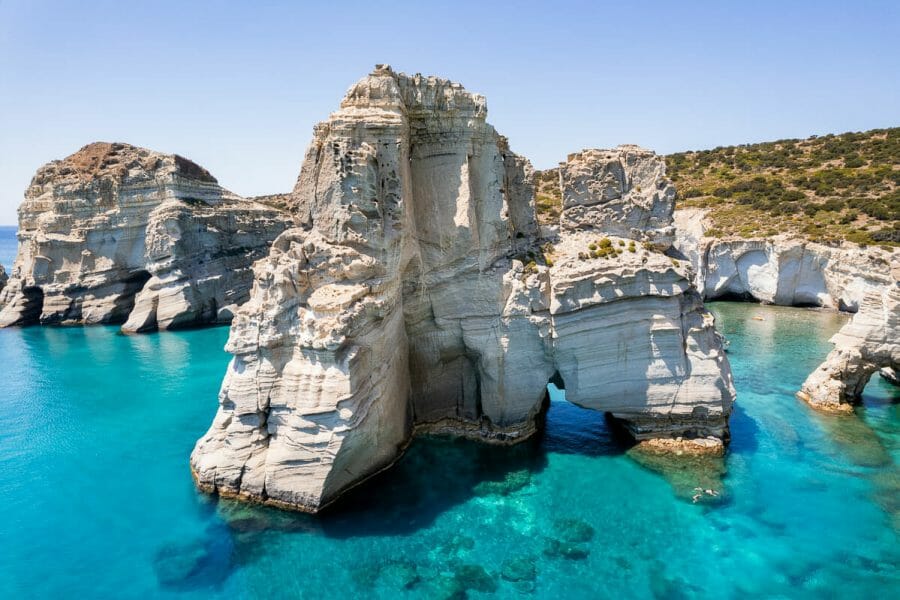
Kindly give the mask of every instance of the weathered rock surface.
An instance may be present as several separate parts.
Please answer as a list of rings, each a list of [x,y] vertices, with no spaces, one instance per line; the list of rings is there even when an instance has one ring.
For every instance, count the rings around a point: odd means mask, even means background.
[[[0,295],[0,325],[123,323],[125,331],[142,331],[229,321],[236,306],[248,298],[253,276],[251,262],[265,255],[272,240],[286,228],[287,216],[275,209],[243,199],[220,187],[208,171],[177,155],[167,155],[120,143],[93,143],[65,159],[49,163],[36,172],[19,209],[19,249],[8,284]]]
[[[863,247],[850,243],[834,247],[785,236],[777,236],[767,239],[720,239],[704,237],[706,226],[704,210],[698,209],[679,209],[675,214],[677,237],[674,248],[692,262],[696,276],[695,284],[706,300],[727,297],[739,297],[777,305],[794,306],[819,306],[855,312],[868,293],[886,289],[892,284],[891,265],[900,261],[900,253],[877,247]]]
[[[0,265],[0,291],[1,293],[6,284],[8,280],[8,277],[3,266],[4,265]]]
[[[872,291],[866,294],[857,313],[831,340],[834,347],[825,360],[804,382],[798,397],[817,409],[832,412],[846,412],[852,410],[853,403],[858,400],[872,374],[885,367],[897,373],[900,368],[900,264],[895,264],[893,272],[894,280],[891,285],[879,291]]]
[[[592,230],[622,237],[651,242],[661,250],[669,248],[675,240],[673,218],[676,190],[671,181],[665,177],[665,161],[654,152],[632,145],[621,145],[612,150],[591,149],[570,155],[559,169],[563,201],[561,224],[562,230]]]
[[[266,259],[256,263],[252,298],[237,311],[227,348],[234,356],[220,391],[220,408],[207,434],[197,442],[190,463],[201,489],[314,512],[354,484],[392,464],[416,431],[452,432],[500,442],[522,440],[537,430],[549,379],[564,384],[570,401],[618,415],[637,437],[725,437],[733,395],[729,368],[709,316],[684,270],[662,254],[620,246],[607,258],[585,258],[583,251],[599,237],[589,208],[609,204],[581,196],[578,227],[565,228],[552,249],[537,238],[530,167],[487,122],[485,99],[443,79],[399,74],[381,65],[349,90],[338,111],[316,127],[290,202],[298,226],[279,235]],[[617,168],[585,165],[591,175],[578,175],[602,199],[614,199],[604,186],[623,187]],[[662,174],[651,159],[625,158],[625,172]],[[630,233],[643,237],[633,211],[623,204],[618,210]],[[648,179],[647,189],[666,190],[668,182]],[[628,148],[627,157],[644,156]]]

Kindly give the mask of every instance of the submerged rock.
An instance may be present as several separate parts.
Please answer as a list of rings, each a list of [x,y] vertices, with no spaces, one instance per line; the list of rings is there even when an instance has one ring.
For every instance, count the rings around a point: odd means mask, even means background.
[[[531,472],[527,469],[521,469],[507,473],[502,481],[484,481],[477,483],[473,491],[477,496],[496,495],[507,496],[528,486],[531,482]]]
[[[658,445],[641,443],[626,451],[629,457],[645,468],[661,475],[669,482],[678,498],[694,503],[705,504],[720,504],[729,500],[724,481],[726,470],[723,452],[673,452]]]
[[[228,535],[215,527],[206,538],[168,544],[159,549],[154,559],[154,567],[158,580],[163,587],[178,589],[195,589],[221,584],[229,575],[233,566],[233,546]]]
[[[593,527],[583,520],[571,518],[557,519],[554,522],[554,531],[557,537],[563,541],[575,543],[582,543],[590,541],[594,537],[595,531]]]
[[[492,593],[496,591],[497,585],[496,580],[481,565],[464,564],[456,568],[454,572],[454,576],[460,587],[464,590],[469,590],[487,593]]]
[[[443,78],[402,75],[383,65],[350,89],[337,112],[316,127],[296,186],[288,202],[298,225],[277,237],[267,258],[256,264],[252,298],[237,310],[227,348],[234,356],[221,389],[219,410],[207,434],[197,442],[190,462],[198,485],[206,490],[316,513],[349,487],[391,465],[416,432],[452,433],[500,443],[524,440],[540,427],[548,380],[562,380],[570,402],[613,414],[638,438],[725,436],[734,393],[729,368],[711,317],[692,285],[688,266],[639,246],[640,239],[604,238],[603,218],[591,212],[615,209],[628,234],[671,227],[665,216],[669,185],[658,157],[631,147],[616,151],[628,190],[606,193],[607,186],[621,186],[606,152],[582,153],[583,173],[565,180],[591,186],[577,201],[580,224],[551,239],[538,238],[530,167],[486,121],[486,100]],[[640,209],[628,203],[662,203]],[[589,256],[591,244],[604,249]]]
[[[537,574],[536,561],[535,557],[530,556],[521,556],[505,560],[502,564],[501,571],[501,577],[505,580],[513,582],[533,582],[536,578]]]
[[[124,323],[123,330],[132,332],[182,327],[230,321],[234,308],[249,298],[253,261],[266,255],[271,241],[287,227],[285,214],[265,205],[245,200],[220,187],[208,171],[186,159],[120,143],[96,143],[88,145],[67,158],[46,164],[34,176],[19,209],[19,249],[7,287],[0,292],[0,325]]]
[[[551,538],[546,538],[543,552],[545,556],[552,558],[563,558],[573,560],[582,560],[588,557],[590,553],[588,547],[583,544]]]

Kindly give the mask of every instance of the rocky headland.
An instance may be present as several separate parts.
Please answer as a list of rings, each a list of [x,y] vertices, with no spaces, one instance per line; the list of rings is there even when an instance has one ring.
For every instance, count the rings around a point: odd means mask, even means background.
[[[0,326],[38,324],[122,324],[125,331],[134,332],[230,322],[235,308],[249,297],[253,261],[266,255],[271,241],[287,227],[287,216],[276,208],[246,200],[222,188],[207,170],[178,155],[162,154],[124,143],[92,143],[69,157],[46,164],[34,176],[19,209],[19,249],[8,283],[0,295]]]
[[[531,166],[487,123],[485,99],[441,78],[401,75],[382,65],[350,89],[337,112],[316,127],[296,185],[286,203],[296,224],[276,239],[267,258],[255,264],[252,297],[237,310],[226,349],[234,355],[222,386],[218,414],[191,454],[191,468],[202,490],[315,513],[352,486],[392,464],[417,432],[442,432],[502,443],[521,441],[538,430],[546,405],[546,386],[550,380],[565,388],[568,401],[612,414],[639,440],[669,439],[674,447],[721,453],[734,395],[729,366],[711,318],[692,283],[689,266],[659,252],[671,244],[673,191],[659,156],[635,147],[585,151],[569,157],[559,181],[565,206],[559,224],[540,235],[536,220]]]

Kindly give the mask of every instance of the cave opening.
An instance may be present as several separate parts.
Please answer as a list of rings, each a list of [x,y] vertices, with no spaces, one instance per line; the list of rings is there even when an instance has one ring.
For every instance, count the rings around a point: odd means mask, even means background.
[[[126,322],[135,305],[136,296],[144,287],[151,278],[149,271],[142,269],[129,274],[123,280],[124,287],[114,304],[115,308],[111,313],[107,323],[112,324],[118,324]]]
[[[38,323],[43,312],[44,298],[44,293],[42,288],[38,286],[27,286],[22,289],[23,305],[21,312],[21,316],[19,320],[19,324],[24,326]]]
[[[632,439],[615,420],[610,413],[582,407],[566,399],[565,381],[557,370],[547,383],[547,393],[545,399],[542,438],[542,445],[547,452],[596,456],[621,454],[634,444]]]

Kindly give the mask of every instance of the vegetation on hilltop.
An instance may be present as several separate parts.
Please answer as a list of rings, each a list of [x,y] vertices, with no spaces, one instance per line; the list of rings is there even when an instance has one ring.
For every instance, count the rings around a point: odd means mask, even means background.
[[[666,156],[667,170],[678,190],[677,207],[705,207],[712,221],[709,236],[766,237],[781,233],[790,233],[820,242],[850,241],[862,244],[900,246],[900,127],[865,132],[786,140],[678,153]],[[546,182],[555,181],[559,171],[554,169],[536,173],[537,207],[541,222],[556,222],[561,204],[558,188],[555,197]]]

